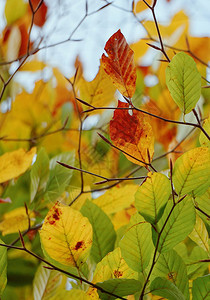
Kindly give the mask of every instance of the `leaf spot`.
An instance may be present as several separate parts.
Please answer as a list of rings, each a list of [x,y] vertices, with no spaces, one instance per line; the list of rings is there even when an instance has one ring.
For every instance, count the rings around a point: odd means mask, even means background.
[[[76,250],[81,249],[84,244],[84,241],[79,241],[78,243],[77,241],[76,247],[75,245],[74,250]]]

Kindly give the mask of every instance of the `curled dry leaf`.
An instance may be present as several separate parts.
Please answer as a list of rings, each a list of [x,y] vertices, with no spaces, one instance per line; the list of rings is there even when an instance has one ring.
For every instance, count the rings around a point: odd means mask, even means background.
[[[135,92],[136,84],[136,68],[134,62],[134,54],[133,52],[127,43],[125,38],[119,29],[115,34],[113,34],[107,42],[104,48],[108,56],[104,54],[102,56],[102,65],[105,71],[110,77],[112,81],[121,94],[127,97],[131,98]]]
[[[129,104],[124,102],[118,101],[118,109],[115,110],[113,119],[110,122],[110,135],[111,139],[116,146],[127,153],[126,157],[131,161],[136,164],[145,165],[144,163],[149,163],[152,159],[154,151],[154,138],[152,128],[147,119],[142,113],[135,110],[121,109],[122,108],[129,108]]]

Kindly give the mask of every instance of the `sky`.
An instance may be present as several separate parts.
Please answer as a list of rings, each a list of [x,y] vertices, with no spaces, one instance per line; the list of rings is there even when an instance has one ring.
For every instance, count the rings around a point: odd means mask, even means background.
[[[112,34],[120,28],[129,43],[137,41],[140,38],[145,36],[145,32],[141,25],[133,18],[132,14],[124,11],[119,8],[130,9],[132,4],[132,0],[114,0],[113,3],[116,7],[111,5],[100,11],[95,14],[89,15],[72,36],[72,38],[81,40],[77,42],[66,42],[54,47],[43,49],[38,55],[40,59],[60,68],[61,71],[68,77],[72,76],[74,72],[74,62],[77,55],[78,55],[83,64],[85,77],[90,80],[93,79],[98,70],[99,62],[101,56],[106,42]],[[45,37],[42,42],[41,46],[46,46],[66,40],[74,31],[76,27],[84,16],[85,12],[86,0],[45,0],[48,6],[48,16],[47,21],[43,28],[34,27],[32,34],[32,39],[37,40],[41,37]],[[174,14],[179,10],[183,9],[190,19],[190,31],[193,36],[210,36],[210,10],[209,1],[199,0],[172,0],[168,2],[165,0],[158,0],[156,7],[156,14],[158,21],[162,24],[166,25]],[[91,13],[106,4],[106,0],[88,0],[88,12]],[[0,0],[0,31],[4,28],[5,23],[3,13],[5,0]],[[151,12],[148,10],[139,15],[139,19],[152,20]]]

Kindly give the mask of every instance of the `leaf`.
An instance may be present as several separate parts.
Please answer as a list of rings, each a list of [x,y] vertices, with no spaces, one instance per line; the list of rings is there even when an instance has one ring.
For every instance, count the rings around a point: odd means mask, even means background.
[[[139,291],[140,291],[142,285],[141,282],[133,279],[122,279],[118,278],[116,279],[112,279],[105,281],[101,283],[97,283],[98,287],[99,286],[105,290],[115,294],[116,295],[121,297],[133,294]],[[107,300],[116,299],[116,297],[103,293],[99,290],[98,291],[101,300]]]
[[[83,216],[87,217],[93,229],[93,241],[91,250],[91,254],[94,259],[96,263],[100,262],[105,255],[109,252],[113,250],[116,237],[116,234],[112,223],[108,216],[104,213],[102,209],[100,208],[95,204],[88,200],[87,200],[83,206],[82,207],[81,212]]]
[[[150,290],[152,294],[160,296],[170,300],[184,300],[186,299],[182,293],[173,283],[166,279],[161,277],[157,277],[151,284],[150,286]]]
[[[138,278],[138,274],[136,272],[129,268],[129,267],[122,256],[121,251],[119,247],[118,247],[113,251],[108,253],[97,265],[94,274],[93,281],[94,283],[99,282],[101,282],[107,280],[111,278],[119,278],[136,279]]]
[[[208,241],[209,243],[208,233],[204,223],[201,218],[197,215],[196,216],[196,222],[192,232],[190,233],[189,237],[198,245],[202,248],[209,253],[209,246]]]
[[[28,215],[26,213],[26,208],[24,207],[20,207],[18,208],[11,210],[13,211],[8,212],[3,215],[3,219],[0,224],[0,231],[2,231],[2,234],[3,236],[11,233],[15,233],[21,231],[21,232],[27,229],[28,229],[29,223],[28,217],[29,215],[30,220],[30,224],[31,226],[34,224],[35,220],[35,213],[28,210]]]
[[[50,210],[45,218],[44,223],[40,232],[41,244],[43,248],[51,258],[65,265],[70,266],[79,267],[80,264],[84,263],[88,256],[92,245],[92,227],[87,218],[83,217],[81,213],[69,207],[57,202]]]
[[[201,132],[199,138],[200,145],[203,147],[210,147],[210,142],[206,135],[205,136],[203,132]],[[208,119],[205,120],[203,124],[203,128],[210,136],[210,117],[209,115]]]
[[[34,300],[48,300],[52,299],[55,294],[57,289],[61,283],[62,277],[60,272],[51,270],[44,268],[44,263],[41,263],[38,268],[35,275],[33,283],[33,292]]]
[[[0,296],[2,296],[2,295],[7,283],[7,248],[3,246],[0,246]],[[3,244],[5,243],[0,239],[0,243]]]
[[[31,178],[30,193],[30,201],[32,202],[37,194],[39,195],[43,193],[46,187],[48,178],[49,176],[49,159],[47,154],[44,148],[40,148],[40,150],[38,151],[36,160],[31,169],[30,178]]]
[[[186,152],[180,157],[176,161],[174,166],[173,175],[173,181],[175,188],[176,192],[181,196],[186,194],[193,193],[193,195],[198,196],[202,195],[206,191],[209,186],[210,182],[210,149],[202,147],[198,147],[190,150]]]
[[[57,163],[57,161],[74,166],[75,156],[74,151],[71,152],[65,152],[58,155],[57,155],[50,160],[50,176],[47,184],[45,196],[45,200],[50,201],[55,201],[65,190],[65,189],[68,185],[72,176],[73,171],[62,166]]]
[[[34,146],[30,151],[26,152],[25,150],[21,148],[12,152],[8,152],[0,156],[0,183],[10,180],[19,176],[25,172],[31,165],[33,159],[36,152],[36,148]]]
[[[189,247],[187,247],[186,242],[185,244],[184,241],[175,246],[174,249],[182,258],[184,261],[187,268],[187,274],[189,279],[192,280],[198,277],[198,276],[202,276],[208,269],[209,264],[208,261],[208,257],[209,259],[207,252],[203,250],[203,249],[196,245],[195,245],[190,253],[189,252]]]
[[[127,184],[123,186],[112,187],[114,188],[107,190],[104,194],[97,198],[93,200],[93,203],[97,204],[105,213],[109,215],[115,213],[124,209],[130,206],[134,201],[134,196],[138,188],[138,185],[132,184]]]
[[[135,13],[140,13],[146,9],[148,9],[148,6],[141,0],[140,0],[136,3],[135,8]],[[153,2],[152,0],[148,0],[147,3],[150,5],[154,4],[151,2]]]
[[[209,203],[210,195],[210,187],[204,194],[195,198],[195,205],[197,206],[209,215],[210,215],[210,201]],[[205,223],[208,223],[209,222],[209,218],[203,214],[198,211],[197,211],[202,219],[203,219]]]
[[[171,192],[171,188],[169,179],[164,175],[160,173],[149,173],[147,178],[144,182],[138,189],[135,195],[135,205],[138,211],[145,219],[147,221],[154,224],[158,221],[161,215],[162,211],[168,200]]]
[[[124,153],[128,160],[132,161],[133,163],[145,166],[144,162],[145,163],[149,163],[152,159],[154,151],[154,139],[151,125],[149,123],[144,115],[140,112],[133,110],[131,115],[128,109],[120,109],[123,108],[129,108],[129,104],[124,102],[118,101],[118,109],[115,110],[113,118],[110,122],[110,137],[114,144],[121,150],[129,154]]]
[[[192,231],[195,223],[195,209],[192,202],[191,197],[187,197],[176,205],[172,211],[172,200],[168,203],[165,209],[162,217],[158,223],[158,232],[162,229],[167,219],[168,220],[164,228],[160,237],[159,242],[158,250],[161,254],[170,250],[177,244],[185,239],[188,234]]]
[[[75,288],[71,288],[73,289],[66,291],[68,290],[61,290],[59,294],[57,295],[56,296],[56,300],[68,300],[72,299],[83,300],[88,300],[90,299],[86,293],[85,292],[84,290],[77,289]],[[93,300],[95,299],[93,297],[93,299],[91,298]]]
[[[152,280],[158,277],[163,277],[171,282],[182,292],[185,297],[185,299],[189,299],[189,285],[188,281],[187,270],[183,260],[182,259],[174,250],[171,250],[159,256],[152,273],[151,280]]]
[[[13,23],[17,20],[24,16],[25,12],[26,14],[27,4],[22,0],[8,0],[6,1],[5,10],[5,15],[7,23],[7,25],[11,25]]]
[[[34,16],[34,24],[40,27],[42,27],[44,24],[46,20],[46,17],[48,8],[44,1],[43,1],[41,5]],[[31,2],[34,12],[38,6],[40,2],[40,0],[31,0]]]
[[[142,218],[138,217],[139,222],[131,226],[124,236],[121,240],[119,244],[122,254],[122,255],[129,267],[133,269],[134,271],[141,272],[145,270],[145,269],[148,265],[150,261],[151,255],[154,248],[153,246],[151,232],[151,227],[149,223],[142,222]]]
[[[210,293],[210,275],[205,275],[207,276],[200,277],[196,279],[193,281],[192,294],[192,299],[194,300],[198,300],[209,299]]]
[[[112,81],[121,94],[127,97],[131,98],[134,94],[135,90],[136,76],[136,68],[134,62],[133,56],[133,52],[128,45],[124,36],[119,29],[115,34],[113,34],[107,42],[104,48],[108,56],[104,54],[102,56],[102,66],[107,74],[109,75]]]
[[[101,66],[100,66],[99,70],[95,78],[90,82],[86,81],[83,77],[79,80],[78,85],[79,90],[81,99],[85,99],[85,101],[93,106],[98,107],[106,106],[107,105],[114,100],[115,100],[114,96],[116,89],[112,83],[109,77]],[[97,110],[96,113],[104,112],[102,110]],[[85,109],[87,109],[87,106],[85,106]]]
[[[166,70],[166,83],[169,90],[173,99],[179,107],[184,114],[187,114],[192,111],[200,97],[201,93],[201,76],[196,68],[196,64],[192,58],[183,52],[180,52],[173,57]]]

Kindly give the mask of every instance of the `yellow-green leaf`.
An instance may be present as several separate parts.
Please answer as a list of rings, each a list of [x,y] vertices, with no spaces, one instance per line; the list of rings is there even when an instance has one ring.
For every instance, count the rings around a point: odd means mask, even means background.
[[[149,173],[147,178],[145,182],[138,188],[138,190],[135,195],[135,205],[139,213],[149,222],[153,223],[157,223],[157,222],[160,217],[161,210],[167,202],[171,192],[171,188],[169,179],[164,175],[160,173]]]
[[[40,231],[41,243],[44,250],[51,258],[65,265],[70,266],[78,267],[85,262],[89,254],[92,244],[92,227],[87,218],[83,217],[81,213],[69,207],[57,202],[50,210],[45,218],[44,223]]]
[[[180,157],[176,161],[174,166],[173,175],[173,181],[175,188],[176,192],[181,196],[187,194],[192,193],[196,196],[202,195],[206,191],[210,184],[210,152],[209,148],[201,147],[197,147],[199,148],[192,149],[185,153]]]
[[[190,233],[189,237],[197,244],[202,248],[209,253],[209,247],[208,240],[209,242],[208,233],[204,223],[201,218],[197,215],[196,216],[196,223],[192,232]]]
[[[200,145],[204,147],[210,147],[210,141],[207,137],[203,132],[201,132],[199,138]],[[203,125],[203,129],[210,135],[210,115],[209,118],[204,121]]]
[[[28,229],[29,223],[29,219],[27,218],[30,218],[30,225],[33,225],[35,220],[34,218],[35,216],[34,212],[32,212],[29,210],[28,209],[28,214],[27,216],[25,207],[19,207],[9,212],[4,214],[2,222],[0,224],[0,231],[2,231],[2,234],[3,236],[11,233],[15,233],[19,231],[23,231],[27,229]]]
[[[34,146],[30,151],[26,152],[25,150],[21,148],[12,152],[8,152],[0,156],[0,183],[4,182],[17,177],[24,173],[31,165],[33,159],[36,152],[36,148]]]
[[[184,114],[187,114],[192,111],[200,97],[201,91],[201,76],[196,67],[196,64],[193,59],[188,55],[183,52],[180,52],[173,57],[166,70],[166,83],[169,90],[173,99],[179,107]]]
[[[62,277],[60,272],[44,268],[45,264],[41,263],[36,272],[33,283],[33,290],[34,300],[50,300],[55,295],[56,291],[56,290],[61,283]]]
[[[2,294],[6,286],[7,282],[7,248],[3,246],[0,246],[0,296],[2,296]],[[3,244],[4,244],[2,240],[0,240],[0,243]]]

